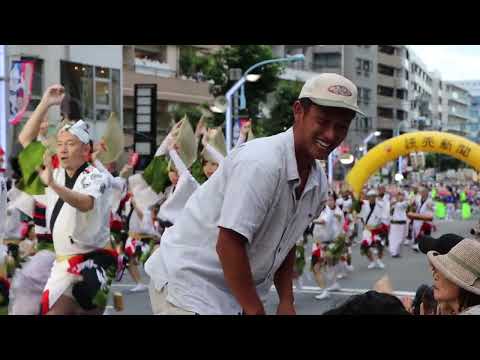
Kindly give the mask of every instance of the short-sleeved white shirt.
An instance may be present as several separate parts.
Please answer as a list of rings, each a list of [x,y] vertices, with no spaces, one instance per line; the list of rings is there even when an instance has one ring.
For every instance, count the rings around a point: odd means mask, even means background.
[[[314,239],[318,240],[322,242],[329,242],[333,241],[341,234],[344,217],[342,210],[337,206],[333,209],[327,206],[322,212],[319,218],[325,222],[322,224],[315,224],[313,232]]]
[[[89,164],[80,171],[71,190],[94,197],[94,206],[92,210],[86,212],[82,212],[75,208],[64,202],[54,222],[51,221],[54,213],[55,206],[59,197],[56,192],[49,188],[46,189],[47,202],[47,225],[52,232],[55,251],[57,255],[70,255],[86,253],[106,246],[109,240],[107,228],[109,230],[109,217],[111,209],[111,184],[107,176]],[[54,181],[58,184],[65,186],[66,182],[66,171],[62,168],[58,168],[53,171]]]
[[[314,218],[318,217],[325,205],[328,185],[324,172],[315,161],[300,200],[296,200],[295,189],[299,182],[294,146],[293,131],[289,130],[272,137],[256,139],[240,146],[230,153],[214,174],[193,193],[179,217],[173,226],[165,230],[160,247],[146,263],[145,269],[152,279],[156,288],[161,289],[168,283],[168,301],[184,309],[201,314],[238,314],[242,309],[229,289],[216,250],[219,227],[230,229],[244,236],[247,240],[246,248],[254,283],[261,299],[265,299],[273,283],[274,275],[292,248]]]
[[[394,221],[406,221],[408,220],[407,216],[408,202],[404,200],[405,201],[397,202],[392,206],[393,210],[393,213],[391,219]]]

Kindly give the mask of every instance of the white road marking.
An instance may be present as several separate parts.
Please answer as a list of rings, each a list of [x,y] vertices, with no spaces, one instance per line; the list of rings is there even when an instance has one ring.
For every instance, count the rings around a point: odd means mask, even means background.
[[[330,291],[331,294],[348,296],[366,293],[372,289],[348,288],[342,288],[337,291]],[[296,293],[312,293],[320,294],[323,290],[322,288],[315,286],[304,286],[300,289],[298,289],[294,286],[293,288]],[[405,296],[414,297],[416,292],[407,291],[394,291],[394,296]],[[271,287],[271,291],[275,291],[275,287]]]

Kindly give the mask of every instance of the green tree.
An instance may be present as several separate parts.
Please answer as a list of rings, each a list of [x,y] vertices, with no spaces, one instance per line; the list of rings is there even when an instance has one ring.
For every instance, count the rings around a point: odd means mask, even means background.
[[[210,90],[211,94],[216,97],[225,95],[234,82],[229,79],[229,69],[236,68],[241,68],[243,73],[251,66],[261,61],[273,59],[274,57],[270,46],[266,45],[234,45],[224,47],[210,57],[208,61],[202,61],[194,60],[193,62],[197,64],[197,69],[203,73],[207,80],[214,80]],[[264,117],[261,111],[261,104],[265,102],[268,94],[275,90],[279,81],[278,77],[284,66],[279,63],[269,64],[255,70],[253,72],[262,75],[257,82],[245,84],[245,89],[247,105],[247,110],[245,114],[253,120],[253,129],[256,134],[262,134],[261,124]],[[215,115],[214,122],[218,123],[224,116]]]
[[[270,118],[264,120],[263,125],[265,136],[269,136],[277,134],[284,131],[293,125],[294,120],[292,106],[300,93],[303,83],[295,81],[288,81],[282,80],[274,94],[274,104],[271,110]]]

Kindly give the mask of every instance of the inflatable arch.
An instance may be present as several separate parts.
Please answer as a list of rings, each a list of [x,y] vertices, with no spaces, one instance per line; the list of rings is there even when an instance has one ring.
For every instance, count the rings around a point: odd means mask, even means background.
[[[480,171],[480,145],[460,136],[449,133],[430,131],[421,131],[419,132],[407,133],[387,140],[377,145],[358,161],[348,174],[346,178],[347,183],[351,186],[355,196],[359,195],[364,185],[370,176],[377,170],[381,168],[387,163],[394,160],[399,157],[414,152],[429,152],[446,154],[456,158],[472,166],[478,171]]]

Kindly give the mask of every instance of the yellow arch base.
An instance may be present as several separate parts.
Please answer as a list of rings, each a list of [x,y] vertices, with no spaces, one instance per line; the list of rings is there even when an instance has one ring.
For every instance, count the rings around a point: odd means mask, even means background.
[[[456,158],[472,166],[478,171],[480,171],[480,145],[460,136],[448,133],[429,131],[419,131],[421,132],[408,133],[392,138],[377,145],[358,161],[348,174],[346,178],[347,183],[351,186],[355,196],[359,195],[364,185],[370,176],[389,162],[413,152],[429,152],[446,154]]]

